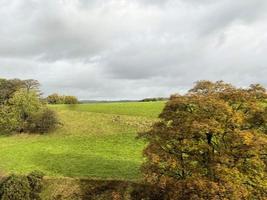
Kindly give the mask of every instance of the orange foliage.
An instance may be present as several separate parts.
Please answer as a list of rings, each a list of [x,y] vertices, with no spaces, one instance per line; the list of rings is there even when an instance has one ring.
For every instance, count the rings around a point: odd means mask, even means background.
[[[147,139],[149,143],[144,152],[147,160],[142,168],[147,182],[158,185],[166,190],[169,199],[262,199],[267,198],[267,109],[263,102],[267,99],[266,89],[259,85],[251,85],[248,89],[238,88],[226,83],[219,81],[214,83],[209,81],[200,81],[185,95],[173,95],[167,103],[163,111],[160,116],[160,121],[156,123],[150,131],[140,134],[142,137]]]

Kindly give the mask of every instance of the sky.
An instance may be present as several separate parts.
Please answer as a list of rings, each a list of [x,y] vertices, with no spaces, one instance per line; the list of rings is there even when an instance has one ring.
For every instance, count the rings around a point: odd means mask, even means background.
[[[0,0],[0,77],[7,78],[36,79],[40,81],[44,94],[59,93],[67,95],[74,95],[81,99],[102,100],[141,99],[147,97],[166,97],[174,93],[182,93],[191,88],[197,80],[222,80],[244,88],[253,83],[259,83],[267,87],[267,0],[222,0],[218,1],[210,0],[11,0]]]

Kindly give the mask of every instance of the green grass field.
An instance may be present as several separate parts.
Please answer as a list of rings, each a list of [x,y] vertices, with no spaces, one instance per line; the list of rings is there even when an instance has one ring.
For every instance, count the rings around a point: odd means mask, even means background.
[[[163,102],[140,102],[118,103],[98,103],[86,104],[72,105],[74,106],[66,105],[53,105],[52,107],[55,109],[65,109],[79,111],[88,112],[103,113],[107,114],[124,115],[137,116],[141,116],[149,118],[157,118],[165,103],[165,102],[161,101]]]
[[[47,176],[60,177],[86,177],[104,179],[136,180],[140,178],[140,174],[139,167],[143,161],[142,152],[145,145],[144,141],[136,139],[137,132],[145,129],[156,120],[164,105],[164,102],[151,102],[147,103],[114,103],[92,104],[84,104],[73,106],[69,106],[61,105],[51,106],[57,113],[63,125],[55,131],[47,135],[31,135],[25,134],[10,136],[0,136],[0,171],[4,173],[19,173],[23,174],[36,170],[42,170]]]

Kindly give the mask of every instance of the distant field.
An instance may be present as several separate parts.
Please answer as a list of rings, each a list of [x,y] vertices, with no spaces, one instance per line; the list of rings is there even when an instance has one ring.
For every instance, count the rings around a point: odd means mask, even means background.
[[[146,142],[136,139],[137,132],[147,128],[152,122],[156,120],[164,105],[164,102],[154,102],[150,103],[126,103],[84,104],[73,107],[58,105],[50,107],[56,110],[63,124],[62,127],[48,135],[28,135],[0,136],[0,171],[7,173],[26,173],[35,170],[40,170],[44,172],[49,176],[62,177],[91,177],[103,179],[115,179],[134,180],[139,179],[140,175],[139,168],[143,161],[142,152]]]
[[[52,105],[53,108],[58,109],[66,109],[78,111],[94,112],[99,113],[115,114],[120,115],[141,116],[152,118],[156,118],[159,115],[165,104],[165,102],[163,101],[160,101],[156,102],[138,102],[116,103],[99,103],[83,104],[79,104],[74,106],[64,105]]]

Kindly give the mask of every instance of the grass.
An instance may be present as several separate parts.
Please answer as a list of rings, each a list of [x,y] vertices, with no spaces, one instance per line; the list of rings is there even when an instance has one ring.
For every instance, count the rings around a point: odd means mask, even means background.
[[[63,124],[64,125],[48,135],[31,135],[25,134],[0,137],[0,170],[5,173],[18,173],[22,174],[30,172],[34,170],[42,170],[47,176],[58,177],[75,177],[79,178],[86,177],[102,179],[136,180],[140,178],[140,174],[139,167],[143,161],[142,152],[145,145],[144,141],[136,139],[137,132],[146,129],[157,117],[163,107],[164,103],[160,102],[154,103],[121,103],[99,104],[84,104],[71,107],[60,105],[52,106],[58,114]]]
[[[163,108],[166,102],[162,101],[157,101],[159,102],[139,102],[117,103],[98,103],[84,104],[80,104],[75,106],[63,105],[55,105],[51,106],[57,109],[66,109],[78,111],[92,112],[99,113],[113,114],[120,115],[141,116],[151,118],[157,118],[159,114]]]

